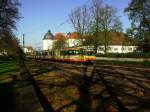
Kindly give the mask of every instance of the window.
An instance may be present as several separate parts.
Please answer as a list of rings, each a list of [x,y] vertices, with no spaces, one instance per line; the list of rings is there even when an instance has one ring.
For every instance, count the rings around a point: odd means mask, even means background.
[[[120,49],[123,51],[126,49],[123,47]]]
[[[128,48],[129,51],[132,51],[132,48]]]
[[[114,48],[114,51],[117,51],[118,49],[119,48]]]
[[[108,50],[112,50],[111,47],[108,47]]]

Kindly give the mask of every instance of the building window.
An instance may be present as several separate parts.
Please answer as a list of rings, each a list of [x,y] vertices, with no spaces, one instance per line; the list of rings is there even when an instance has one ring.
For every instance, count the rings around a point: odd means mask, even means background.
[[[129,51],[132,51],[132,48],[128,48]]]
[[[112,50],[111,47],[108,47],[108,50]]]
[[[118,49],[119,48],[114,48],[114,51],[117,51]]]
[[[123,51],[126,49],[123,47],[120,49]]]

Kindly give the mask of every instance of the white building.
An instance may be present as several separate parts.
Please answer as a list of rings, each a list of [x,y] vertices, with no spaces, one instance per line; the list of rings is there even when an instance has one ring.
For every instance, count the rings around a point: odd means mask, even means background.
[[[124,34],[122,33],[117,32],[110,34],[112,35],[111,38],[110,42],[108,46],[108,53],[128,53],[136,51],[137,47],[135,44],[135,40],[128,37]]]
[[[51,32],[50,30],[44,35],[43,42],[43,50],[48,50],[52,49],[54,40],[54,36]]]
[[[136,51],[137,47],[137,46],[132,45],[134,46],[130,45],[126,46],[122,45],[111,45],[107,46],[107,52],[110,53],[130,53]],[[97,53],[104,53],[104,46],[100,46],[97,51]]]
[[[33,53],[34,51],[32,46],[27,46],[23,47],[24,54],[25,53]]]
[[[74,47],[79,46],[81,42],[79,38],[77,33],[73,32],[75,33],[69,33],[65,35],[66,39],[67,47]]]

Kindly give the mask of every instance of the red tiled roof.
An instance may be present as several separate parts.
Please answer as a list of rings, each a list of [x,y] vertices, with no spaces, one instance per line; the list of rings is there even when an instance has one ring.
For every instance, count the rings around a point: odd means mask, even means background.
[[[32,50],[33,50],[33,47],[31,46],[25,46],[25,48]]]
[[[111,36],[110,45],[131,45],[135,44],[135,40],[128,37],[126,37],[128,36],[123,33],[115,32],[111,33],[111,34],[110,38]]]
[[[75,39],[79,38],[79,34],[75,32],[71,33],[68,33],[66,36],[67,39]]]

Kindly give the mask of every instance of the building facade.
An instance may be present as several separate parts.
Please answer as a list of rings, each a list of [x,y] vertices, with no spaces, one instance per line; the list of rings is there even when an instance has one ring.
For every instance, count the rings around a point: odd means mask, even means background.
[[[32,46],[24,46],[23,49],[24,53],[33,53],[34,51]]]

